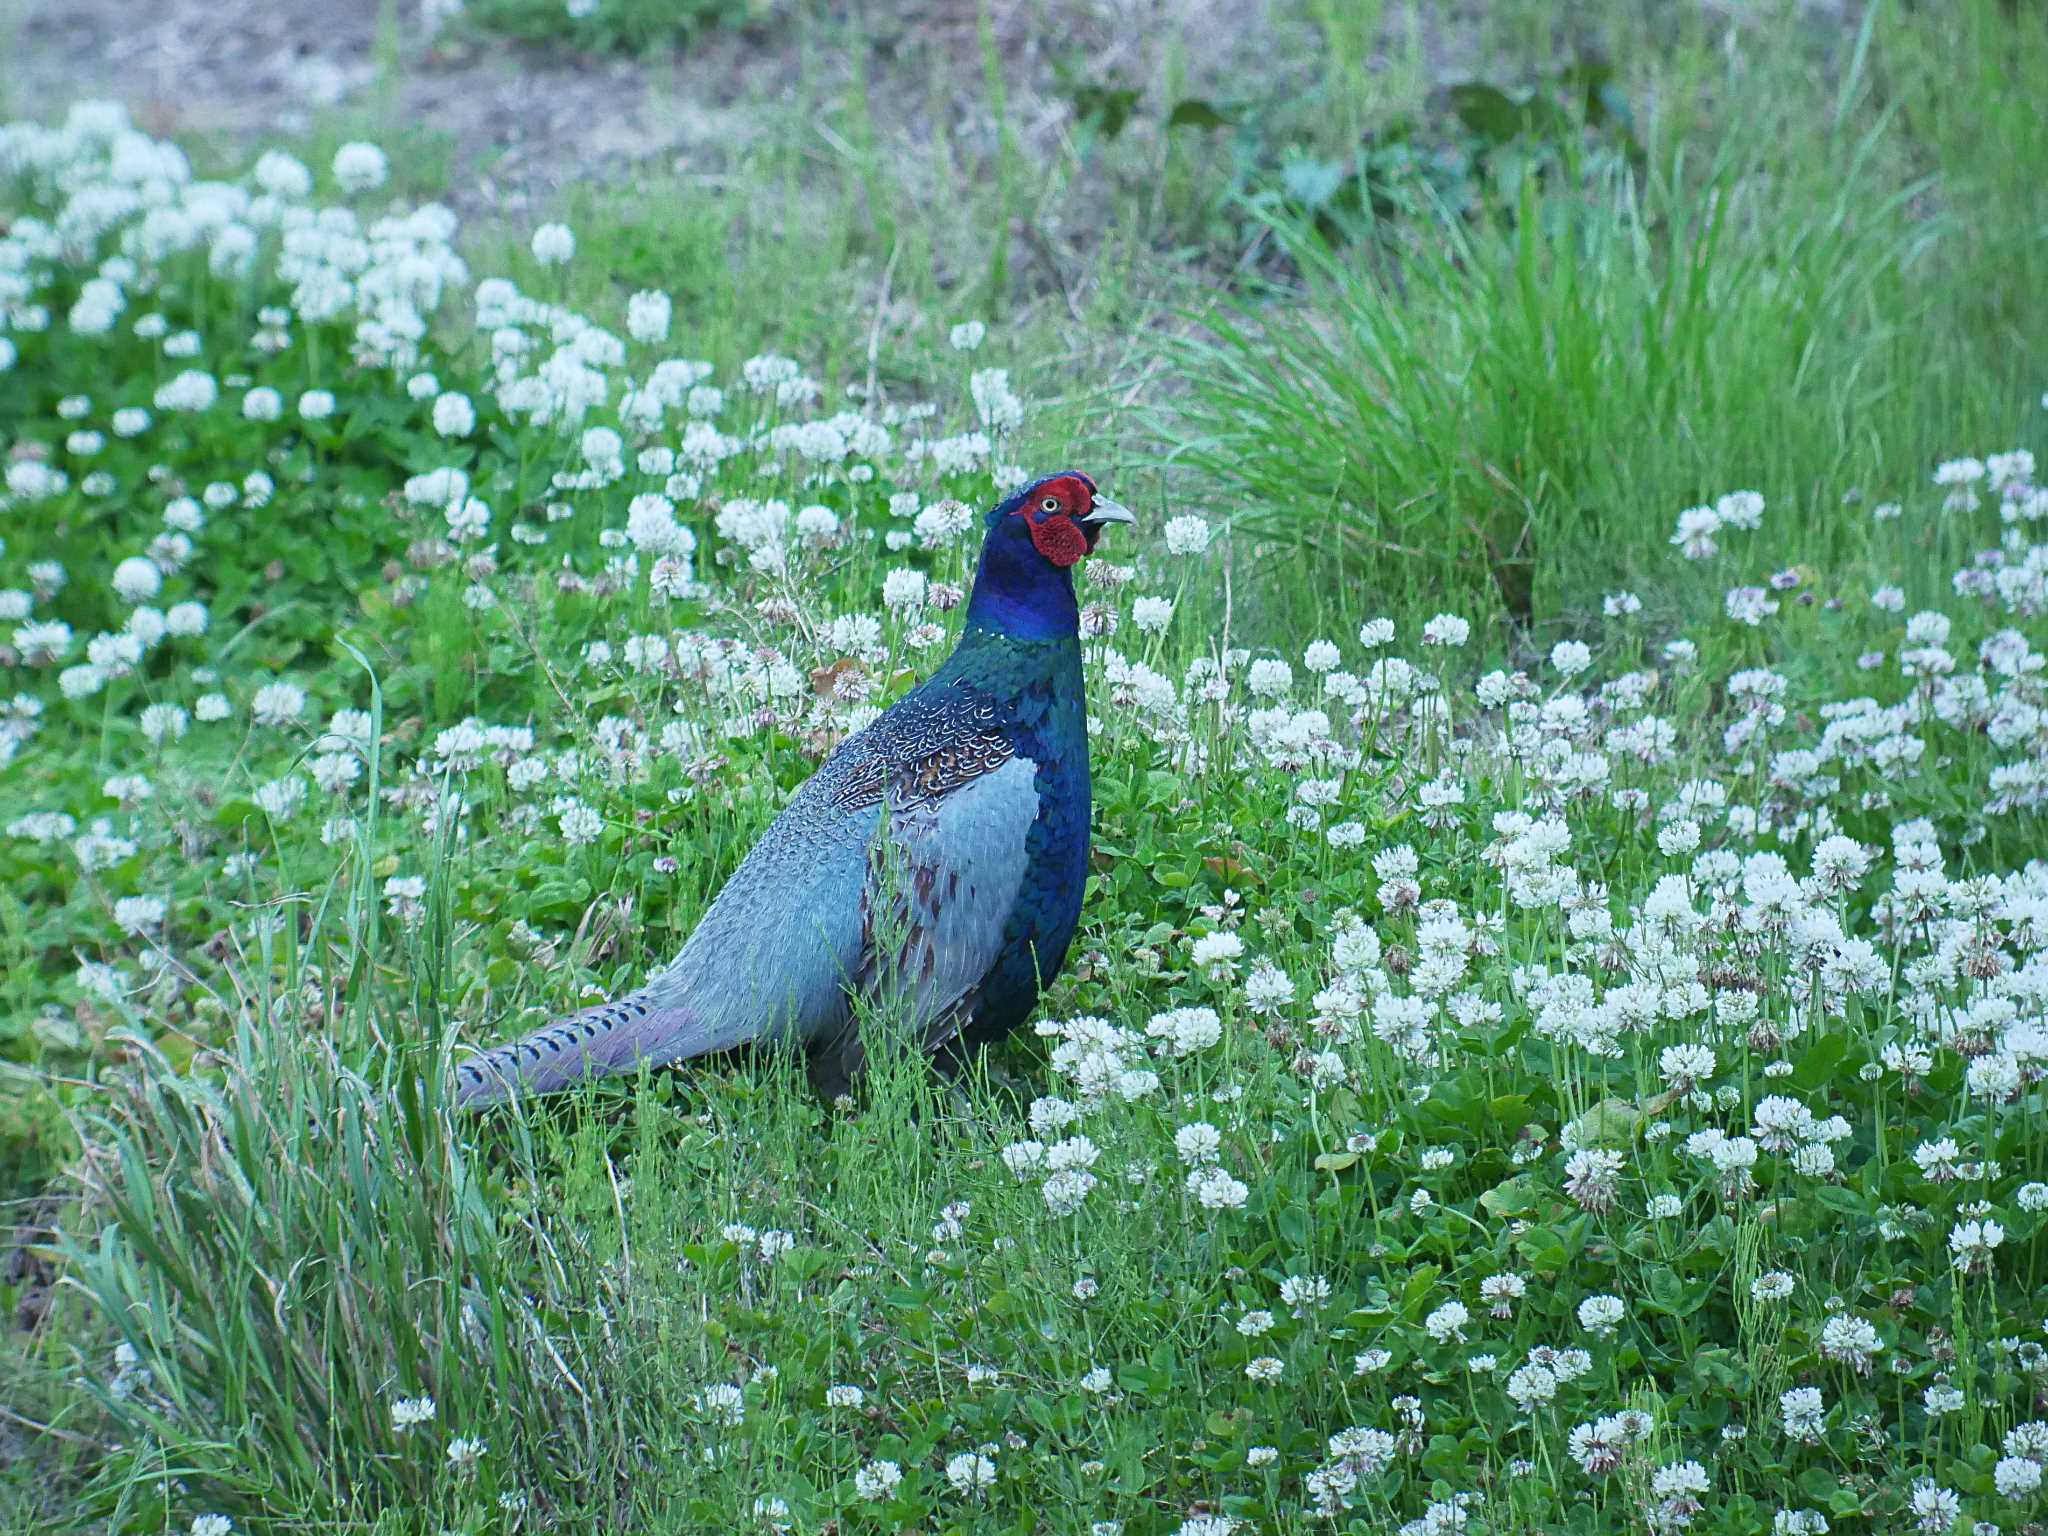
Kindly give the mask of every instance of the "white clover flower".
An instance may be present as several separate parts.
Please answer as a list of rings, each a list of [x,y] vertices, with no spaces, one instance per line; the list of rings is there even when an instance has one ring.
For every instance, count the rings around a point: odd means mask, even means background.
[[[928,580],[922,572],[910,569],[897,569],[889,572],[884,578],[882,596],[885,607],[898,613],[913,612],[923,607],[927,596]]]
[[[1914,1482],[1910,1505],[1916,1518],[1917,1529],[1929,1536],[1939,1536],[1950,1531],[1960,1515],[1960,1498],[1955,1492],[1924,1478]]]
[[[144,604],[130,614],[120,631],[134,638],[144,649],[150,649],[162,641],[168,627],[161,610]],[[160,554],[160,559],[170,559],[170,552]]]
[[[386,879],[383,888],[387,912],[396,919],[409,924],[418,920],[424,913],[424,899],[427,887],[424,877],[394,875]]]
[[[456,1437],[450,1441],[446,1449],[446,1457],[452,1468],[460,1475],[467,1475],[473,1472],[488,1450],[487,1442],[471,1437]]]
[[[1279,697],[1289,692],[1293,684],[1292,669],[1287,662],[1276,658],[1261,658],[1252,662],[1247,675],[1247,686],[1254,695],[1267,698]]]
[[[114,906],[114,922],[126,935],[137,936],[161,928],[167,914],[167,905],[162,898],[151,896],[132,896],[118,899]]]
[[[985,338],[987,329],[982,321],[974,320],[953,325],[949,333],[949,344],[956,352],[969,353],[978,349]]]
[[[1067,1216],[1077,1212],[1087,1196],[1097,1185],[1096,1177],[1084,1168],[1068,1168],[1049,1175],[1041,1189],[1042,1197],[1049,1211],[1056,1216]]]
[[[627,333],[635,342],[650,344],[666,340],[670,331],[673,307],[669,295],[656,289],[636,293],[628,300]]]
[[[1737,491],[1720,496],[1714,504],[1714,512],[1724,527],[1751,532],[1760,526],[1766,503],[1762,495],[1753,491]]]
[[[285,681],[274,681],[259,688],[251,703],[252,714],[257,723],[269,726],[286,725],[300,718],[305,710],[306,698],[303,690],[296,685]],[[207,718],[202,711],[201,718]]]
[[[1237,961],[1244,955],[1243,939],[1236,933],[1226,931],[1202,935],[1196,938],[1191,948],[1190,959],[1193,967],[1214,979],[1224,979],[1235,971]]]
[[[469,495],[470,481],[466,473],[458,468],[445,467],[407,478],[402,487],[402,495],[408,504],[424,507],[442,507],[465,498]]]
[[[889,1497],[903,1480],[902,1470],[896,1462],[888,1460],[873,1460],[863,1465],[855,1475],[855,1488],[857,1496],[865,1501],[878,1502]]]
[[[1796,1282],[1793,1276],[1782,1271],[1773,1271],[1760,1276],[1751,1283],[1751,1294],[1754,1299],[1764,1302],[1782,1301],[1790,1297],[1796,1288]]]
[[[1549,1402],[1556,1396],[1559,1385],[1556,1375],[1546,1366],[1532,1361],[1523,1365],[1510,1374],[1504,1388],[1506,1395],[1521,1411],[1526,1412]]]
[[[1190,1171],[1187,1183],[1188,1191],[1203,1208],[1211,1210],[1241,1210],[1248,1200],[1249,1188],[1218,1166],[1211,1165]]]
[[[1499,1321],[1512,1318],[1514,1303],[1526,1295],[1527,1283],[1521,1276],[1511,1273],[1491,1275],[1481,1282],[1479,1292],[1481,1299],[1488,1302],[1490,1315]]]
[[[167,740],[174,741],[184,737],[189,727],[189,716],[181,706],[167,703],[154,703],[144,709],[139,722],[144,737],[153,744],[161,744]]]
[[[1256,1015],[1272,1014],[1294,1001],[1296,984],[1285,973],[1262,959],[1245,980],[1243,990],[1247,1008]]]
[[[2022,1499],[2030,1496],[2039,1490],[2043,1479],[2043,1468],[2040,1462],[2022,1457],[2006,1457],[1998,1461],[1993,1469],[1994,1485],[1999,1496],[2011,1499]]]
[[[1463,1331],[1470,1319],[1469,1310],[1460,1302],[1454,1300],[1445,1303],[1430,1312],[1424,1320],[1425,1331],[1439,1344],[1464,1340]]]
[[[433,1421],[436,1411],[435,1401],[430,1395],[408,1398],[400,1398],[392,1403],[390,1411],[392,1427],[397,1433],[404,1434],[419,1426]]]
[[[1209,524],[1198,516],[1183,514],[1167,521],[1161,531],[1168,553],[1176,557],[1187,557],[1201,554],[1207,549],[1212,536]]]
[[[1156,1015],[1147,1023],[1146,1036],[1165,1042],[1174,1057],[1183,1057],[1207,1049],[1222,1039],[1221,1019],[1214,1009],[1197,1007],[1168,1010]]]
[[[1859,1374],[1869,1374],[1873,1358],[1885,1348],[1872,1323],[1848,1313],[1836,1313],[1823,1324],[1818,1349],[1823,1358],[1848,1365]]]
[[[1605,595],[1602,606],[1604,616],[1611,619],[1626,618],[1640,613],[1643,607],[1642,600],[1634,592],[1624,590]]]
[[[695,1395],[695,1408],[711,1423],[725,1427],[736,1427],[744,1422],[746,1413],[744,1395],[741,1388],[729,1382],[716,1382],[705,1386]]]
[[[268,782],[258,787],[253,797],[257,806],[275,822],[285,822],[295,815],[305,802],[307,792],[304,780],[294,775]]]
[[[1626,1314],[1626,1307],[1620,1298],[1612,1295],[1595,1295],[1582,1300],[1577,1309],[1577,1317],[1581,1328],[1600,1338],[1612,1337]]]
[[[57,675],[57,690],[67,698],[88,698],[106,686],[106,669],[89,665],[65,669]]]
[[[432,408],[431,419],[435,432],[445,438],[466,438],[477,426],[477,413],[469,395],[450,391],[437,397]]]
[[[1041,1141],[1026,1140],[1006,1145],[1001,1154],[1002,1159],[1011,1172],[1021,1180],[1044,1170],[1046,1148]]]
[[[1206,1122],[1194,1122],[1179,1128],[1174,1137],[1176,1152],[1185,1164],[1198,1168],[1205,1167],[1216,1162],[1220,1154],[1222,1142],[1220,1133],[1216,1127]]]
[[[337,151],[331,166],[337,184],[347,194],[372,190],[383,185],[387,179],[389,167],[385,153],[377,145],[360,141],[343,144]]]
[[[1689,1460],[1660,1466],[1651,1477],[1651,1493],[1661,1501],[1651,1525],[1655,1530],[1683,1530],[1702,1508],[1701,1498],[1710,1488],[1710,1475],[1699,1462]]]
[[[594,844],[603,833],[603,816],[593,808],[572,798],[566,798],[555,803],[554,809],[564,843],[572,847]]]
[[[1550,665],[1564,677],[1568,679],[1583,673],[1591,664],[1591,651],[1582,641],[1559,641],[1553,648],[1549,657]]]
[[[546,223],[536,229],[531,240],[531,253],[537,261],[546,266],[564,265],[574,258],[577,240],[572,230],[566,225],[559,223]]]
[[[480,541],[487,533],[491,520],[491,509],[485,501],[473,496],[450,502],[444,510],[444,518],[451,538],[459,543]]]
[[[157,409],[190,414],[206,411],[219,397],[219,385],[212,375],[202,371],[187,369],[156,389],[153,401]],[[137,408],[126,408],[115,413],[112,423],[117,436],[135,436],[148,426],[148,416]],[[124,432],[124,425],[133,429]]]
[[[1010,386],[1008,371],[1004,369],[983,369],[970,375],[970,394],[982,426],[992,433],[1013,432],[1024,421],[1024,403]]]
[[[1132,623],[1141,633],[1154,634],[1163,632],[1169,626],[1175,606],[1171,600],[1155,596],[1141,596],[1134,601],[1132,611]]]
[[[1967,1405],[1967,1395],[1946,1381],[1938,1381],[1925,1388],[1922,1394],[1922,1404],[1931,1418],[1938,1418],[1958,1411]]]
[[[162,584],[162,572],[155,563],[145,557],[131,556],[121,561],[113,573],[112,586],[117,596],[132,604],[145,602],[159,594]]]
[[[2048,1423],[2040,1420],[2028,1420],[2007,1431],[2000,1443],[2006,1455],[2023,1457],[2048,1466]]]
[[[1993,1253],[2004,1241],[2004,1228],[1998,1221],[1988,1219],[1968,1220],[1955,1225],[1949,1235],[1948,1244],[1955,1268],[1966,1273],[1980,1272],[1988,1268]]]
[[[1619,1184],[1626,1162],[1623,1153],[1607,1148],[1582,1148],[1568,1154],[1564,1164],[1564,1188],[1566,1193],[1586,1210],[1597,1213],[1612,1209],[1617,1197]]]
[[[926,549],[938,548],[967,532],[974,525],[975,515],[972,508],[957,500],[945,500],[926,507],[916,515],[913,526],[919,544]]]
[[[314,755],[310,764],[316,785],[324,794],[343,794],[361,778],[363,762],[352,752],[327,752]]]
[[[296,156],[290,156],[281,150],[268,150],[258,161],[252,175],[257,184],[269,195],[286,203],[300,203],[313,195],[313,175]]]
[[[111,332],[126,306],[127,301],[120,285],[104,278],[93,278],[81,285],[79,295],[67,314],[67,323],[72,333],[83,336],[102,336]]]
[[[2018,1059],[2010,1051],[1995,1051],[1971,1061],[1965,1075],[1966,1086],[1972,1094],[1996,1101],[2008,1100],[2018,1093],[2025,1079]]]
[[[977,1496],[993,1485],[997,1476],[996,1464],[983,1454],[969,1452],[953,1456],[946,1462],[945,1473],[946,1479],[955,1492],[964,1496]]]
[[[631,499],[627,511],[626,537],[638,551],[651,556],[670,556],[687,561],[694,553],[697,543],[694,533],[676,520],[674,504],[665,496],[655,493],[644,493]]]
[[[1076,1136],[1064,1139],[1048,1147],[1046,1153],[1046,1167],[1054,1172],[1090,1168],[1099,1156],[1099,1149],[1087,1136]]]
[[[1369,651],[1391,644],[1397,633],[1392,619],[1376,618],[1365,622],[1361,627],[1358,636],[1360,645]]]
[[[1714,536],[1724,525],[1714,508],[1701,506],[1679,512],[1675,531],[1669,542],[1680,549],[1686,558],[1697,560],[1712,557],[1718,550],[1718,544]]]

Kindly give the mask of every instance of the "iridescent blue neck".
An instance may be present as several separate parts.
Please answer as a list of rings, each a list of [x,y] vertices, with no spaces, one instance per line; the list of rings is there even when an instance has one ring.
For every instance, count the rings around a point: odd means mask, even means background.
[[[966,629],[1038,641],[1078,634],[1078,609],[1070,570],[1051,564],[1034,548],[1020,526],[1015,533],[999,525],[985,540],[966,613]]]

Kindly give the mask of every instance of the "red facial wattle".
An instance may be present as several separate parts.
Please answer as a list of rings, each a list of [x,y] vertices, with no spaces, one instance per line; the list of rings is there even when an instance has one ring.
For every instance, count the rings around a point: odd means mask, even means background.
[[[1063,568],[1073,566],[1092,551],[1093,537],[1077,520],[1087,515],[1093,500],[1094,484],[1077,475],[1064,475],[1044,483],[1029,503],[1017,510],[1025,518],[1035,550],[1050,563]]]
[[[1052,564],[1063,567],[1073,566],[1089,552],[1088,540],[1084,532],[1063,512],[1032,519],[1027,515],[1032,543],[1039,553]]]

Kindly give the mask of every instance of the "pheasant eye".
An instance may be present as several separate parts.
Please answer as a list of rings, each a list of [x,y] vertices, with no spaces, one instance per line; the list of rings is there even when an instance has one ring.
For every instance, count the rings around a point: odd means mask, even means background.
[[[1047,513],[1054,513],[1060,510],[1060,502],[1056,497],[1048,496],[1042,500],[1041,505],[1042,510]]]

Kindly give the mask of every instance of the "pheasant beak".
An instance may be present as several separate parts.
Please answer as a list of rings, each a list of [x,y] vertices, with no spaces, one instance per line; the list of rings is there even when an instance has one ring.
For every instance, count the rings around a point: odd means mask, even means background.
[[[1084,525],[1100,525],[1112,523],[1135,525],[1137,519],[1127,508],[1111,500],[1097,496],[1093,501],[1091,511],[1079,520]]]

